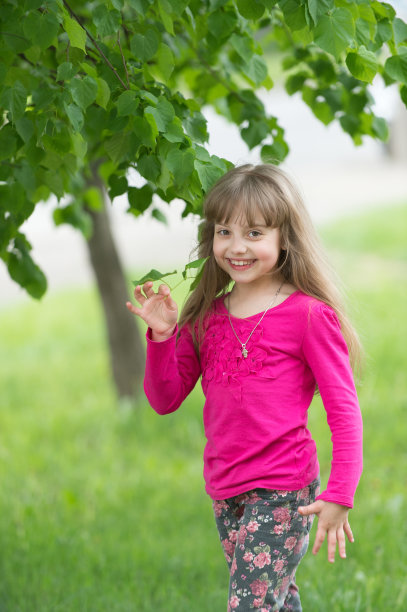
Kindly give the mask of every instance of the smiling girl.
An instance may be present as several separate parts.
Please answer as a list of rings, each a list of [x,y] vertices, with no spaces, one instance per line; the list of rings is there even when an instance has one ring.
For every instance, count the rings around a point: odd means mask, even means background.
[[[205,398],[203,417],[207,441],[204,453],[204,474],[207,492],[212,499],[217,527],[230,573],[228,610],[302,610],[295,578],[296,570],[308,547],[310,529],[314,515],[319,518],[313,552],[317,553],[326,537],[328,544],[328,560],[333,563],[337,546],[341,558],[345,558],[345,536],[353,542],[348,516],[362,469],[362,421],[351,366],[357,360],[359,341],[343,310],[338,292],[330,277],[306,208],[297,190],[284,172],[272,165],[244,166],[230,170],[215,184],[204,202],[205,219],[200,236],[199,257],[208,257],[201,280],[188,299],[177,324],[178,310],[167,286],[161,285],[156,293],[151,282],[135,288],[135,297],[140,307],[127,303],[128,309],[148,324],[145,390],[150,403],[160,415],[176,411],[200,378]],[[325,490],[319,495],[319,469],[315,444],[307,427],[307,412],[317,387],[321,395],[332,434],[333,452],[331,471]]]

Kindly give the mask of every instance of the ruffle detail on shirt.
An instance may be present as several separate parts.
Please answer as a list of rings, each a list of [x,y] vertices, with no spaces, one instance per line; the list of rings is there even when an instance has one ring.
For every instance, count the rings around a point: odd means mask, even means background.
[[[221,316],[215,316],[209,325],[205,335],[205,340],[201,349],[201,361],[203,368],[202,376],[204,381],[212,381],[226,386],[232,384],[240,384],[240,379],[253,374],[266,378],[274,378],[274,370],[272,364],[264,364],[269,354],[265,342],[261,325],[256,328],[247,344],[248,354],[246,358],[243,357],[240,343],[234,335],[227,317]],[[240,339],[246,340],[254,326],[253,321],[239,320],[236,330]]]

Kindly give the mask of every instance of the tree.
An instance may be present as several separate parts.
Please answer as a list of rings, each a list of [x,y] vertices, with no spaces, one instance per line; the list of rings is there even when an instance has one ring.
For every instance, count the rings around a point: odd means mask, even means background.
[[[0,254],[12,278],[37,299],[46,291],[46,278],[30,256],[30,245],[20,227],[34,211],[38,202],[55,196],[55,223],[69,223],[82,231],[89,244],[92,260],[96,268],[107,247],[100,244],[103,212],[106,190],[110,199],[127,193],[130,214],[138,216],[148,208],[162,221],[162,214],[153,206],[156,198],[169,202],[178,197],[185,201],[184,215],[201,212],[202,196],[231,163],[207,152],[208,133],[202,107],[208,104],[237,125],[249,148],[260,147],[262,160],[280,162],[290,151],[277,117],[268,115],[255,91],[259,88],[273,89],[273,81],[266,61],[269,56],[283,76],[288,95],[298,92],[323,124],[337,120],[357,145],[365,135],[384,140],[387,136],[386,122],[375,115],[369,85],[378,73],[386,85],[399,83],[401,99],[407,104],[407,27],[389,3],[366,0],[101,0],[89,1],[69,0],[2,0],[0,27]],[[120,326],[114,331],[111,327],[117,320],[103,274],[97,276],[107,318],[113,363],[116,363],[119,340],[131,334]],[[121,396],[140,383],[142,364],[139,358],[133,383],[117,384]],[[129,170],[134,168],[145,181],[140,188],[128,184]],[[136,358],[140,356],[141,346],[136,336],[132,335]],[[114,259],[114,243],[108,261]],[[122,361],[133,364],[133,356]],[[113,277],[121,274],[117,265]]]

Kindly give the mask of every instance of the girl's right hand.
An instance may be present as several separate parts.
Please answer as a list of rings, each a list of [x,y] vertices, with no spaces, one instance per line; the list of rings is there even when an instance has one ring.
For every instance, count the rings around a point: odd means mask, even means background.
[[[178,313],[178,309],[177,305],[171,296],[169,286],[161,284],[156,294],[153,289],[153,282],[146,282],[143,287],[137,286],[134,291],[135,298],[141,307],[134,306],[131,302],[127,302],[126,305],[129,311],[143,319],[148,326],[152,329],[152,339],[155,341],[162,341],[168,339],[174,332],[177,321]]]

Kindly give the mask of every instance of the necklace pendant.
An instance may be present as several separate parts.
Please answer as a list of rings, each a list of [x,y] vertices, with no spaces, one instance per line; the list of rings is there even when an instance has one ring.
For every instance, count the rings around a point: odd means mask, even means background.
[[[248,352],[245,346],[242,346],[242,350],[241,350],[243,358],[247,358],[248,354]]]

